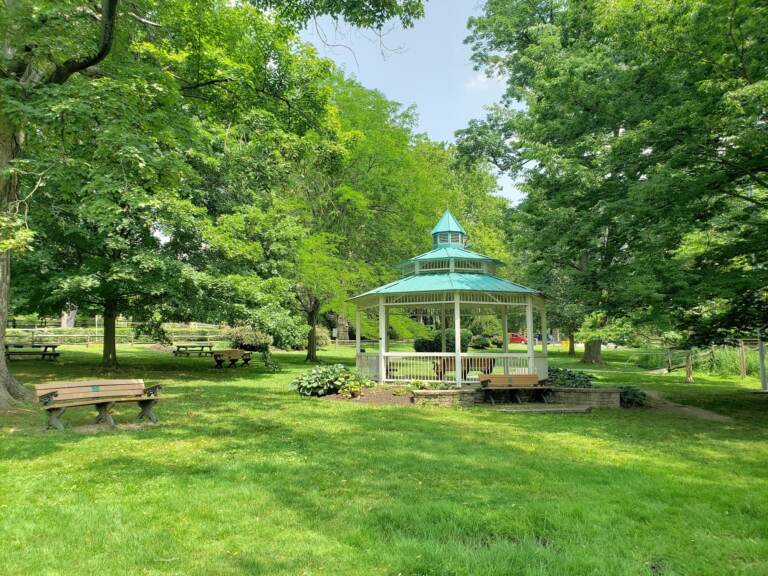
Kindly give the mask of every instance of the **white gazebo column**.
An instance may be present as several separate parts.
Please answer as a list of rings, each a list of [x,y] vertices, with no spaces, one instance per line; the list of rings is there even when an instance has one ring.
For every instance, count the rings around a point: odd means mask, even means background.
[[[387,328],[386,323],[386,317],[384,296],[380,296],[379,299],[379,381],[383,383],[386,379],[386,359],[385,355],[386,349],[386,332]]]
[[[502,346],[502,350],[505,356],[503,362],[504,370],[504,374],[507,375],[509,374],[509,359],[506,355],[508,354],[509,350],[508,318],[508,308],[506,305],[502,307],[502,330],[503,334],[502,338],[503,342]]]
[[[547,357],[548,347],[548,337],[547,314],[545,305],[542,303],[540,308],[541,322],[542,342],[543,362],[548,363]],[[544,373],[539,375],[540,379],[548,378],[548,364],[545,364],[545,369]]]
[[[461,348],[461,327],[460,304],[460,294],[458,291],[454,293],[454,309],[455,353],[455,378],[457,387],[461,387],[462,379]]]
[[[534,349],[535,341],[534,327],[533,310],[533,298],[530,294],[526,296],[526,320],[527,344],[528,366],[529,373],[535,373],[535,347]]]
[[[361,314],[359,308],[356,307],[355,312],[355,344],[356,356],[361,355]]]
[[[441,331],[441,352],[444,353],[446,352],[446,332],[447,328],[446,321],[446,307],[444,302],[441,307],[441,317],[440,321]]]

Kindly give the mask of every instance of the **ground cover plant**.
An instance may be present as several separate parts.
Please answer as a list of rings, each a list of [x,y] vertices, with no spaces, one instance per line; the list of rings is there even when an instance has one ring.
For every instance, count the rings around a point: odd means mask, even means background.
[[[768,441],[765,398],[747,393],[758,381],[697,375],[696,385],[685,384],[683,374],[650,375],[626,363],[627,353],[606,351],[607,366],[593,369],[597,386],[631,385],[665,394],[671,400],[717,411],[731,421],[709,421],[666,410],[596,410],[586,415],[513,415],[482,408],[467,410],[421,407],[364,405],[300,397],[288,385],[308,368],[301,353],[277,354],[285,370],[273,375],[261,367],[215,371],[207,358],[180,358],[144,348],[123,346],[121,375],[164,384],[158,426],[93,433],[91,410],[70,410],[65,433],[44,432],[42,414],[30,405],[0,415],[0,565],[6,575],[123,573],[144,574],[396,575],[627,574],[755,575],[768,572]],[[95,377],[100,358],[98,349],[67,347],[58,363],[17,361],[11,365],[22,382]],[[320,357],[328,364],[352,364],[353,351],[339,348]],[[121,407],[115,412],[118,423],[134,422],[134,407]],[[578,369],[579,363],[553,350],[553,364]]]

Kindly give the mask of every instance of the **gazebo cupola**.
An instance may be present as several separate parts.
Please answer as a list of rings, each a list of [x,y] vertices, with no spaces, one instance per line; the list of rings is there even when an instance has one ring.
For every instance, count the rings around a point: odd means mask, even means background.
[[[432,230],[431,233],[433,240],[433,248],[453,246],[465,247],[467,240],[467,236],[466,232],[450,211],[447,209],[441,218]]]
[[[547,378],[547,340],[544,336],[539,352],[535,348],[534,316],[538,313],[540,320],[540,334],[547,335],[545,301],[538,291],[496,276],[496,270],[503,264],[496,259],[468,250],[467,233],[450,211],[446,210],[431,232],[433,249],[400,263],[401,278],[352,298],[356,308],[356,366],[368,376],[381,381],[405,381],[414,380],[448,382],[460,386],[464,383],[477,382],[479,373],[525,374],[542,380]],[[389,350],[388,336],[390,316],[394,312],[430,322],[441,331],[441,350],[434,352],[397,352]],[[461,349],[461,320],[478,314],[495,315],[500,318],[502,343],[501,352],[471,352]],[[511,352],[508,348],[508,318],[523,311],[528,339],[526,352]],[[375,351],[362,351],[360,331],[363,312],[370,318],[377,317],[379,336]],[[454,335],[449,348],[446,336],[449,331]]]

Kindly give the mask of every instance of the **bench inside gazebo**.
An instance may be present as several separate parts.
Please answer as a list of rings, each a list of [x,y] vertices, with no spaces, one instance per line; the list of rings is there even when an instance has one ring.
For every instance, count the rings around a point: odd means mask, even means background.
[[[358,370],[368,377],[381,382],[407,382],[413,380],[439,382],[458,387],[479,382],[483,375],[492,374],[520,375],[540,381],[548,378],[547,349],[547,326],[545,302],[540,292],[496,276],[500,261],[468,250],[466,232],[450,211],[446,211],[432,231],[433,249],[401,264],[403,278],[351,298],[356,306],[356,363]],[[390,315],[398,313],[435,319],[442,332],[442,347],[440,352],[391,352],[387,335]],[[500,352],[466,352],[461,350],[461,336],[462,322],[478,314],[495,314],[501,318],[503,346]],[[526,319],[527,350],[516,352],[509,352],[509,318],[522,316]],[[378,350],[361,349],[361,314],[378,317]],[[536,315],[540,326],[541,344],[537,347],[535,335]],[[453,339],[445,338],[453,330]]]

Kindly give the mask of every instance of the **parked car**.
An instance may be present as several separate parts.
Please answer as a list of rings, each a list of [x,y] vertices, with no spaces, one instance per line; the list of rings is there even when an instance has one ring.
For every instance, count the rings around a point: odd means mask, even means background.
[[[516,333],[510,333],[509,339],[509,343],[514,344],[526,344],[528,343],[528,339],[526,337]]]

